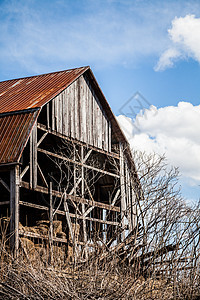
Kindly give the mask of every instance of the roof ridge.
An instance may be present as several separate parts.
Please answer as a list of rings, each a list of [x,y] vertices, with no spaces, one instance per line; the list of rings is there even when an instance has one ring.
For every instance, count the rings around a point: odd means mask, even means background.
[[[70,71],[78,69],[87,69],[91,67],[89,66],[84,66],[80,67],[68,69],[57,71],[51,72],[40,74],[39,74],[28,76],[16,78],[6,80],[0,81],[0,83],[12,81],[16,80],[20,80],[23,79],[36,77],[43,76],[51,74],[54,74],[63,72]]]

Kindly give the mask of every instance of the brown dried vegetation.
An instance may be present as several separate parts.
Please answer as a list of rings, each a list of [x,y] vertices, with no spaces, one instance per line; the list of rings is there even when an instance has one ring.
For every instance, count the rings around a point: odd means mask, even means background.
[[[98,236],[92,246],[88,246],[88,260],[83,256],[83,248],[79,256],[74,259],[74,248],[70,240],[68,246],[54,246],[51,250],[49,244],[39,245],[24,237],[20,241],[21,248],[16,259],[9,251],[8,244],[9,238],[6,234],[8,223],[5,219],[1,219],[0,264],[0,299],[164,299],[200,299],[199,245],[200,209],[199,202],[192,207],[187,205],[181,197],[177,184],[178,172],[175,168],[169,169],[163,157],[151,156],[136,153],[137,171],[141,184],[144,193],[137,195],[137,219],[136,226],[133,231],[126,235],[126,240],[119,242],[122,234],[119,228],[116,234],[117,244],[112,241],[103,242]],[[47,235],[49,230],[49,223],[39,222],[33,230],[38,233]],[[62,231],[62,225],[54,222],[53,233],[57,237]],[[49,260],[50,252],[53,253],[53,261]],[[75,235],[78,235],[79,229],[75,228]]]

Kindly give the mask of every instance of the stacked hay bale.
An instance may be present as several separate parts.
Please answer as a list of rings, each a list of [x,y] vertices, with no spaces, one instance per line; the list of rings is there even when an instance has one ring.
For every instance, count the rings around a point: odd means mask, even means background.
[[[29,227],[27,226],[23,226],[20,222],[19,227],[21,233],[34,233],[40,236],[45,238],[44,243],[36,243],[35,244],[36,240],[32,241],[28,238],[25,237],[21,238],[21,243],[27,255],[31,262],[36,263],[39,261],[41,261],[46,264],[48,263],[49,251],[50,253],[49,244],[47,241],[49,234],[49,228],[50,222],[47,220],[40,220],[36,222],[36,226]],[[69,235],[68,245],[63,245],[53,244],[53,250],[54,262],[58,266],[64,265],[65,261],[69,262],[73,260],[74,252],[72,239],[70,233]],[[66,234],[62,230],[62,221],[58,220],[53,221],[53,236],[59,238],[66,240]],[[72,228],[74,235],[76,243],[79,237],[80,225],[76,223],[72,223]]]

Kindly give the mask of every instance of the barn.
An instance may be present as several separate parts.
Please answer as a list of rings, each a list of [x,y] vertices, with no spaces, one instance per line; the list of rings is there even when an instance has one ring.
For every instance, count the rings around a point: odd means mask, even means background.
[[[0,82],[0,218],[9,221],[10,243],[12,248],[16,253],[20,245],[20,238],[25,237],[31,240],[43,241],[51,239],[51,243],[61,245],[69,243],[73,244],[77,250],[93,243],[97,239],[106,242],[117,239],[124,240],[127,234],[133,231],[136,220],[136,200],[139,183],[128,143],[118,123],[89,66],[67,70]],[[47,228],[48,223],[50,235],[41,230]],[[56,232],[55,223],[61,229]]]

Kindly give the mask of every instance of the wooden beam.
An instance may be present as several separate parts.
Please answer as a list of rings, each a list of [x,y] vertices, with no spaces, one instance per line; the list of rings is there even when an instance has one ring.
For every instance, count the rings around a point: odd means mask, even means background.
[[[33,184],[33,157],[32,159],[33,155],[33,136],[31,131],[30,140],[29,138],[30,142],[30,149],[29,153],[30,161],[30,173],[29,171],[30,175],[29,181],[30,183],[30,187],[32,190]]]
[[[86,217],[94,208],[94,206],[93,206],[88,209],[86,209],[88,210],[83,213],[83,217]]]
[[[10,201],[2,201],[1,203],[0,201],[0,206],[7,205],[11,204],[10,203]]]
[[[85,246],[85,251],[86,259],[88,259],[88,255],[87,242],[87,232],[86,225],[85,214],[84,216],[85,212],[85,205],[86,204],[82,203],[82,207],[83,223],[83,235]],[[81,189],[81,195],[83,199],[84,197],[85,190],[84,179],[84,168],[82,165],[81,172],[81,178],[82,182]],[[84,163],[84,160],[86,161],[88,157],[88,155],[87,154],[84,159],[84,155],[84,149],[82,145],[81,147],[81,162]],[[91,150],[90,150],[91,152],[93,151]],[[88,153],[90,153],[89,151]]]
[[[62,160],[70,162],[74,164],[76,164],[80,166],[82,166],[88,169],[91,169],[97,172],[102,173],[106,175],[109,175],[110,176],[119,178],[120,176],[116,174],[103,170],[96,168],[95,167],[84,164],[80,163],[82,162],[75,161],[71,159],[67,158],[64,156],[59,154],[53,153],[49,151],[39,148],[38,147],[38,152],[40,152],[53,157],[58,158]]]
[[[33,238],[48,240],[48,237],[44,235],[39,234],[31,232],[24,232],[23,230],[19,230],[19,235],[22,236],[26,237]],[[68,244],[70,242],[66,239],[55,237],[53,238],[53,242],[57,242],[64,243]],[[82,242],[78,241],[77,244],[84,245],[84,242]],[[94,244],[89,243],[88,246],[93,247],[95,247]]]
[[[52,264],[53,262],[53,204],[52,187],[52,182],[50,182],[49,187],[49,199],[50,203],[49,212],[49,245],[50,249],[49,256],[49,263]]]
[[[93,146],[86,144],[83,142],[76,140],[73,139],[69,137],[63,135],[53,130],[48,130],[46,126],[42,124],[38,123],[37,126],[40,130],[51,133],[52,134],[61,138],[69,141],[86,147],[87,148],[91,149],[95,151],[106,155],[114,158],[119,159],[119,154],[112,152],[108,152],[99,148],[97,148]]]
[[[37,160],[37,125],[35,124],[32,131],[33,139],[33,145],[32,143],[33,147],[33,189],[35,189],[37,185],[37,165],[38,167]]]
[[[118,198],[120,193],[120,189],[118,189],[113,200],[111,204],[111,206],[114,206]]]
[[[48,103],[46,107],[47,107],[47,127],[49,130],[50,126],[50,111],[49,107],[50,103]]]
[[[11,248],[14,252],[14,256],[17,256],[17,254],[19,246],[19,195],[20,197],[19,190],[20,178],[19,165],[16,165],[10,172],[10,231],[11,237],[10,242]]]
[[[19,230],[19,235],[21,236],[33,238],[38,238],[48,240],[48,236],[43,235],[31,232],[24,232],[23,230]],[[53,240],[53,242],[55,242],[68,243],[68,241],[69,240],[65,239],[54,237]]]
[[[20,179],[21,181],[24,175],[25,175],[29,168],[29,165],[27,165],[21,173],[20,175]]]
[[[116,206],[112,206],[104,203],[93,201],[83,198],[76,196],[76,197],[72,195],[66,194],[68,199],[70,199],[70,198],[74,201],[78,203],[82,203],[93,206],[101,208],[118,212],[120,212],[120,208]],[[40,192],[45,194],[49,194],[48,188],[43,187],[39,186],[37,186],[35,190],[35,191]],[[27,182],[22,181],[21,183],[21,187],[28,189],[30,189],[29,187],[29,183]],[[53,196],[62,197],[63,194],[57,191],[53,190],[52,193]]]
[[[37,164],[39,173],[41,178],[43,182],[46,186],[48,189],[48,184],[42,171],[38,163]]]
[[[2,178],[0,178],[0,182],[5,188],[8,192],[10,192],[10,188],[9,187],[6,183]]]
[[[121,196],[121,222],[123,231],[122,232],[122,242],[125,238],[125,230],[124,230],[126,226],[125,220],[126,204],[125,184],[124,171],[124,153],[123,144],[121,143],[119,144],[120,152],[120,178]]]
[[[39,146],[48,134],[48,132],[45,132],[37,143],[37,148]]]
[[[69,215],[71,218],[75,218],[85,220],[83,219],[87,220],[97,222],[99,223],[111,225],[117,226],[120,224],[117,222],[109,221],[105,221],[100,219],[92,218],[85,216],[87,217],[84,217],[81,215],[69,213]],[[49,207],[43,206],[36,204],[26,202],[22,201],[19,201],[19,204],[25,206],[41,210],[49,211]],[[56,213],[61,215],[65,216],[65,211],[57,210],[56,209]]]

